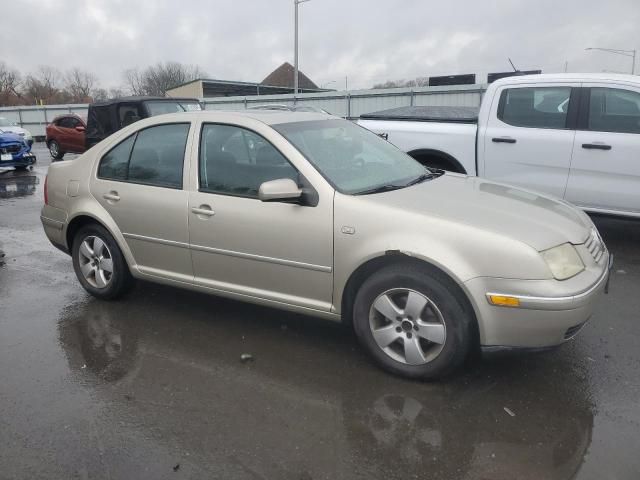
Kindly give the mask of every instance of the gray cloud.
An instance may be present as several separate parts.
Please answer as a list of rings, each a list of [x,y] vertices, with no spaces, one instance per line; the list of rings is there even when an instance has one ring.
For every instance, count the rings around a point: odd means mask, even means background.
[[[636,0],[498,0],[491,2],[463,1],[435,2],[420,0],[313,0],[300,6],[300,67],[318,84],[334,81],[332,87],[342,87],[346,75],[352,88],[364,88],[385,80],[442,74],[477,73],[483,79],[487,72],[509,70],[507,57],[511,57],[520,69],[540,68],[548,72],[563,71],[566,60],[570,71],[629,71],[631,59],[599,52],[585,52],[584,48],[590,46],[631,49],[640,47],[640,6]],[[1,60],[26,73],[45,63],[63,69],[75,66],[95,72],[104,88],[122,83],[122,70],[170,60],[199,65],[214,78],[251,81],[259,81],[283,61],[293,61],[293,0],[86,0],[82,2],[43,0],[25,0],[3,4],[1,17],[17,19],[4,23],[0,30]]]

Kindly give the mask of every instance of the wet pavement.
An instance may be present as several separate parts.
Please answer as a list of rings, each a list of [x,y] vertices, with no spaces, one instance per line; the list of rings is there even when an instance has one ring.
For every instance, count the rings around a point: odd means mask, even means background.
[[[640,470],[640,222],[597,217],[597,224],[616,260],[610,295],[602,299],[593,318],[574,341],[552,352],[532,355],[503,355],[473,361],[455,377],[434,384],[406,381],[382,372],[372,364],[346,328],[328,322],[142,282],[122,301],[106,302],[89,297],[75,279],[70,259],[49,244],[38,221],[48,157],[38,146],[39,165],[31,172],[0,172],[0,246],[7,256],[0,260],[0,479],[72,478],[149,479],[209,478],[232,479],[373,479],[639,479]],[[253,361],[241,362],[242,353],[252,354]]]

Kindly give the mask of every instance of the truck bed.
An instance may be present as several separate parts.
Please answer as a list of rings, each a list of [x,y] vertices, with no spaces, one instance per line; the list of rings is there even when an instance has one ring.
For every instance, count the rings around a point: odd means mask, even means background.
[[[433,106],[406,106],[364,114],[360,115],[360,119],[373,120],[413,121],[430,122],[455,123],[465,123],[476,124],[478,119],[479,107],[455,107]]]

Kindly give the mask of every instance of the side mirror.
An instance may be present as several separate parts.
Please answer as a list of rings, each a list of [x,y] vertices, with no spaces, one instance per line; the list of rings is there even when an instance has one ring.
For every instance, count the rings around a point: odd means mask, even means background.
[[[79,125],[75,127],[75,130],[79,132],[85,132],[85,128],[86,127]]]
[[[298,200],[302,195],[302,191],[292,179],[287,178],[283,178],[265,182],[260,185],[258,193],[259,199],[264,202],[275,202],[280,201],[289,202]]]

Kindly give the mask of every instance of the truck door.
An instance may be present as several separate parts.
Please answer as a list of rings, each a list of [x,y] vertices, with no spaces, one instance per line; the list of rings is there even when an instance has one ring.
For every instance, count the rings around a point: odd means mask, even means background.
[[[568,84],[552,83],[543,85],[531,84],[505,85],[497,90],[492,101],[489,116],[480,128],[478,148],[479,174],[487,178],[562,197],[564,196],[568,178],[574,139],[578,89]]]
[[[640,89],[625,85],[585,83],[582,90],[580,111],[566,196],[567,200],[582,207],[600,210],[613,213],[640,213]]]

